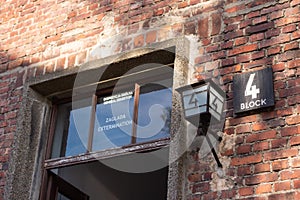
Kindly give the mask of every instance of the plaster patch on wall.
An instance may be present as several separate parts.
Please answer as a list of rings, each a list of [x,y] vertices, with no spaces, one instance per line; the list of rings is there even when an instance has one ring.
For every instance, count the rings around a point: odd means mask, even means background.
[[[221,156],[220,153],[232,149],[235,144],[236,139],[236,135],[231,135],[223,134],[222,140],[219,146],[219,153],[218,155],[219,159],[223,166],[223,168],[220,168],[214,163],[211,164],[211,168],[213,169],[212,180],[210,183],[211,187],[211,190],[216,191],[226,190],[231,189],[234,187],[234,180],[232,176],[228,176],[228,170],[230,166],[231,159],[225,156]]]
[[[171,25],[178,23],[183,23],[187,20],[184,17],[180,16],[174,16],[170,13],[169,13],[164,16],[165,17],[159,18],[153,18],[149,21],[148,28],[161,27]]]
[[[88,59],[91,60],[103,58],[107,57],[111,55],[114,55],[118,48],[121,40],[122,40],[124,34],[124,30],[125,29],[120,29],[123,27],[114,27],[114,14],[111,12],[105,15],[101,21],[103,24],[104,29],[102,33],[100,35],[97,44],[92,50]],[[119,31],[122,30],[123,30],[123,31]]]
[[[232,149],[234,146],[236,142],[236,135],[234,134],[230,135],[226,134],[223,134],[222,138],[222,142],[221,140],[219,147],[219,151],[222,153]]]
[[[137,32],[131,33],[129,27],[125,26],[119,25],[114,24],[114,16],[113,11],[104,17],[101,22],[103,25],[103,31],[98,37],[98,41],[94,48],[90,51],[88,61],[107,57],[119,53],[128,51],[138,47],[134,46],[134,39],[138,36],[144,35],[145,40],[147,33],[153,31],[157,32],[156,42],[159,42],[184,36],[189,40],[191,45],[190,47],[189,64],[189,68],[193,69],[194,61],[198,51],[198,36],[194,35],[183,35],[183,33],[179,33],[172,30],[171,25],[179,23],[179,24],[183,24],[189,19],[185,17],[181,16],[175,16],[169,13],[163,16],[159,17],[154,17],[150,19],[139,24],[139,29]],[[192,77],[193,70],[190,71],[189,78]],[[139,47],[142,47],[148,44],[144,40],[144,44]],[[127,47],[122,49],[122,45]]]
[[[193,75],[195,71],[194,65],[195,67],[195,62],[194,62],[196,57],[198,56],[199,52],[198,53],[199,45],[198,36],[194,35],[189,35],[185,37],[187,37],[187,38],[190,42],[190,47],[189,64],[189,75],[188,73],[189,79],[187,80],[189,80],[193,79]]]
[[[74,51],[74,49],[80,50],[84,45],[83,41],[74,41],[74,42],[66,44],[61,46],[60,50],[62,54],[68,53]]]
[[[230,165],[230,159],[225,157],[219,157],[221,164],[222,162],[223,168],[220,168],[214,163],[211,164],[211,168],[213,168],[212,179],[211,183],[210,181],[211,190],[213,191],[217,191],[228,190],[233,188],[235,184],[233,177],[227,175],[228,173],[228,169]]]

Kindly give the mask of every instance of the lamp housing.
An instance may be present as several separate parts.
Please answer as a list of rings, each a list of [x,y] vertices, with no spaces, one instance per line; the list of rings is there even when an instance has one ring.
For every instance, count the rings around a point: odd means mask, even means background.
[[[182,99],[182,104],[184,112],[185,119],[197,127],[204,123],[216,123],[220,122],[223,117],[223,113],[226,94],[219,86],[210,79],[202,81],[189,85],[184,86],[176,89],[181,95]],[[211,116],[211,119],[203,119],[209,117],[207,116]]]

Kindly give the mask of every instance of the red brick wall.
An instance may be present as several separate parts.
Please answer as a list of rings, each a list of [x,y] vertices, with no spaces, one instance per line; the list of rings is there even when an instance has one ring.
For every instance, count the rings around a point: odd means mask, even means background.
[[[24,81],[30,78],[78,66],[88,61],[166,40],[178,36],[194,36],[194,47],[190,62],[195,76],[190,78],[192,82],[206,77],[220,77],[228,96],[227,103],[227,117],[223,142],[229,142],[220,148],[221,160],[224,164],[225,176],[217,177],[211,158],[201,159],[191,155],[187,164],[186,196],[190,199],[224,199],[228,198],[239,199],[299,199],[300,175],[299,147],[300,141],[300,82],[300,53],[299,49],[300,33],[300,0],[271,1],[267,0],[255,1],[219,0],[145,0],[141,1],[125,0],[81,1],[47,0],[12,0],[8,1],[0,0],[0,139],[0,200],[3,198],[9,158],[16,129],[17,115],[20,105]],[[274,78],[276,105],[273,110],[233,119],[232,102],[232,78],[234,74],[268,66],[274,70]],[[108,38],[113,38],[112,43]]]
[[[220,75],[225,85],[228,97],[227,102],[227,116],[223,144],[220,145],[220,159],[225,165],[224,170],[225,176],[217,175],[213,158],[200,159],[193,155],[189,157],[190,164],[188,170],[188,182],[186,188],[189,192],[189,200],[216,199],[257,199],[261,200],[274,199],[300,199],[299,181],[300,177],[299,170],[300,164],[299,160],[300,108],[300,76],[299,23],[300,1],[281,1],[281,3],[268,1],[255,1],[251,2],[235,1],[226,1],[222,15],[224,23],[224,30],[221,34],[221,41],[216,41],[210,37],[201,40],[206,42],[201,47],[201,52],[205,54],[204,58],[196,60],[197,68],[196,78],[200,79],[204,77]],[[233,118],[232,82],[233,76],[237,73],[260,69],[265,67],[272,67],[274,72],[274,83],[276,104],[274,109],[238,118]],[[205,67],[206,62],[213,62],[220,57],[219,69],[210,69]]]

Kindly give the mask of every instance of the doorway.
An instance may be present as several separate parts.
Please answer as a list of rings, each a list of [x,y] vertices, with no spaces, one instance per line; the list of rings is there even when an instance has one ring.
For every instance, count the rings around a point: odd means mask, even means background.
[[[130,200],[163,200],[167,199],[168,166],[163,167],[154,171],[140,173],[136,173],[121,171],[110,167],[99,161],[95,161],[66,167],[52,169],[51,171],[56,177],[69,185],[71,185],[83,194],[83,198],[77,199],[80,194],[77,192],[76,198],[67,196],[65,191],[61,191],[57,194],[59,198],[55,200]],[[110,161],[112,161],[117,158],[110,158]],[[70,190],[66,186],[64,189]],[[67,197],[66,199],[63,195]]]

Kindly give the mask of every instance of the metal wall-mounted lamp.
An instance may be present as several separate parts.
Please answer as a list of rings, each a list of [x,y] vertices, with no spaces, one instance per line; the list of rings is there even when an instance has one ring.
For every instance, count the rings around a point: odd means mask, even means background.
[[[185,119],[197,127],[197,135],[207,136],[209,126],[214,124],[221,123],[224,118],[224,106],[226,94],[219,86],[210,79],[185,86],[175,89],[180,93],[182,97],[182,104],[183,106]],[[215,150],[209,138],[210,137],[206,137],[208,143],[210,147],[214,157],[218,165],[218,167],[222,167]]]

